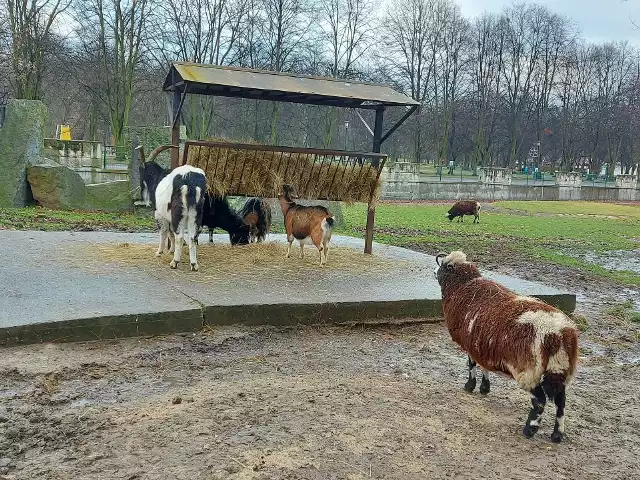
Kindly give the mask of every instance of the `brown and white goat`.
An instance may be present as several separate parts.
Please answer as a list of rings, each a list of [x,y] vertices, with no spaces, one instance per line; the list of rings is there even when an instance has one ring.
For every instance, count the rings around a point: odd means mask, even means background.
[[[328,253],[328,245],[331,238],[332,230],[335,222],[335,218],[324,206],[306,206],[295,203],[292,198],[293,192],[292,186],[284,185],[283,192],[278,197],[284,218],[285,229],[287,236],[288,245],[286,257],[290,257],[292,243],[296,238],[300,244],[300,258],[304,257],[304,245],[314,244],[320,253],[320,266],[326,265]]]
[[[565,389],[575,376],[578,354],[578,330],[572,321],[561,311],[535,298],[520,296],[494,281],[482,277],[477,267],[466,260],[466,255],[458,250],[447,255],[439,254],[436,258],[437,267],[434,273],[441,287],[444,316],[451,337],[468,355],[469,376],[464,388],[471,393],[476,387],[476,363],[484,369],[479,393],[486,394],[490,389],[488,372],[495,372],[515,379],[519,386],[532,395],[532,406],[523,431],[528,439],[537,432],[547,399],[554,401],[556,408],[556,420],[551,439],[554,443],[562,441],[564,430]]]

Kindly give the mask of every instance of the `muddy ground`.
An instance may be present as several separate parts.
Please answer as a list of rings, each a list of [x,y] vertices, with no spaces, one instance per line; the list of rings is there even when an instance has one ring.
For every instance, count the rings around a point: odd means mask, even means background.
[[[547,409],[539,435],[530,441],[520,435],[527,413],[529,397],[511,382],[494,376],[490,395],[464,393],[465,357],[453,346],[443,324],[339,328],[326,326],[281,329],[226,327],[185,335],[76,344],[38,345],[3,349],[0,364],[0,478],[23,479],[397,479],[477,478],[622,479],[638,478],[640,447],[640,326],[605,313],[610,305],[629,299],[637,302],[639,292],[561,268],[518,263],[518,258],[502,258],[500,265],[483,264],[506,273],[570,287],[579,294],[582,353],[578,376],[567,397],[566,442],[557,446],[548,440],[553,426],[553,407]]]

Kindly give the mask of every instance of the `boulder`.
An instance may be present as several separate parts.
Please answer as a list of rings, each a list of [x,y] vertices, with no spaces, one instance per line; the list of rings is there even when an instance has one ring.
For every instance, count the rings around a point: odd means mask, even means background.
[[[85,185],[79,174],[68,168],[57,164],[48,164],[27,167],[27,176],[35,200],[42,206],[53,209],[76,210],[94,210],[114,212],[129,211],[133,208],[129,181],[127,180]]]
[[[133,202],[131,193],[130,182],[126,180],[115,181],[86,185],[86,191],[83,209],[90,210],[99,210],[112,212],[133,211]]]
[[[84,203],[86,190],[85,185],[80,175],[67,167],[51,164],[31,166],[27,168],[27,177],[35,200],[42,206],[53,209],[73,209],[82,208]]]
[[[44,163],[44,131],[47,113],[45,105],[41,101],[19,100],[10,100],[5,107],[3,118],[0,128],[0,207],[23,207],[32,202],[32,198],[26,176],[26,170],[29,166]]]

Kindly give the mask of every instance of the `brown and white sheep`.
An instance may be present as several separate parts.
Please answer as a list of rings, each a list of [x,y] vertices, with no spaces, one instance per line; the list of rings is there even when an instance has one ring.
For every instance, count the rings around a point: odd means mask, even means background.
[[[458,222],[463,221],[465,215],[474,215],[474,223],[479,222],[479,213],[481,208],[481,204],[477,201],[466,201],[457,201],[450,209],[445,215],[451,222],[454,218],[459,217]]]
[[[328,245],[331,238],[332,229],[336,218],[324,206],[306,206],[298,204],[293,201],[293,191],[292,187],[284,184],[282,193],[278,197],[284,218],[285,229],[287,236],[288,245],[286,257],[290,258],[291,247],[295,238],[300,242],[300,258],[304,258],[304,252],[303,248],[305,244],[314,244],[320,253],[320,266],[326,265],[328,253]]]
[[[578,356],[578,331],[575,325],[563,312],[535,298],[520,296],[494,281],[482,277],[477,267],[466,260],[466,255],[460,251],[455,251],[447,255],[439,254],[436,258],[437,267],[434,273],[442,289],[443,312],[451,338],[468,354],[469,377],[464,389],[471,393],[476,387],[476,363],[484,369],[480,392],[486,394],[490,389],[488,372],[495,372],[513,378],[521,387],[532,395],[532,406],[523,431],[527,438],[532,437],[538,429],[547,398],[556,404],[556,420],[551,439],[554,443],[562,441],[564,430],[565,389],[575,376]]]

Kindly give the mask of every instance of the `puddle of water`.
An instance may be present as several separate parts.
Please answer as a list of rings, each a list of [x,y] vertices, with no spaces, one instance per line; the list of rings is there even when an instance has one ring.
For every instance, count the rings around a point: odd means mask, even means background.
[[[575,257],[610,270],[627,271],[635,272],[640,276],[640,249],[629,251],[612,251],[601,254],[591,253],[580,255],[575,255]]]

